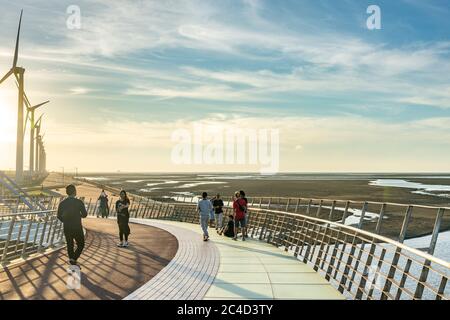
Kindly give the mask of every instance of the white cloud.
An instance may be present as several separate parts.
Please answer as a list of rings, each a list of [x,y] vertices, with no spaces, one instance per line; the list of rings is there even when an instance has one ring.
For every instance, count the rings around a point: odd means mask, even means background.
[[[280,134],[282,170],[312,171],[317,170],[366,170],[377,169],[389,171],[399,169],[414,170],[414,166],[419,170],[450,170],[448,161],[450,146],[449,118],[432,118],[425,120],[389,124],[365,118],[355,117],[335,117],[323,118],[301,117],[282,117],[272,118],[227,116],[223,114],[216,114],[196,120],[136,121],[121,120],[120,116],[113,120],[109,120],[100,126],[95,128],[86,124],[71,126],[48,120],[46,142],[52,163],[63,163],[76,156],[83,155],[80,166],[89,167],[89,170],[101,170],[101,165],[96,159],[100,156],[113,156],[119,169],[133,171],[133,162],[138,156],[140,163],[152,163],[152,168],[139,167],[139,170],[153,171],[154,167],[170,169],[170,152],[174,144],[171,140],[172,133],[178,129],[193,130],[194,124],[200,124],[217,127],[256,129],[280,129]],[[224,170],[233,171],[233,166]],[[428,148],[434,145],[442,148]]]

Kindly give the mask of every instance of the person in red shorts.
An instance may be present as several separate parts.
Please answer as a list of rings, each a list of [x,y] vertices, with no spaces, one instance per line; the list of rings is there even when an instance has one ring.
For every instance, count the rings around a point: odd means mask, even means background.
[[[242,228],[242,240],[245,241],[246,227],[245,218],[247,202],[241,197],[239,191],[235,193],[235,199],[233,203],[235,226],[235,234],[233,238],[233,240],[237,240],[238,228]]]

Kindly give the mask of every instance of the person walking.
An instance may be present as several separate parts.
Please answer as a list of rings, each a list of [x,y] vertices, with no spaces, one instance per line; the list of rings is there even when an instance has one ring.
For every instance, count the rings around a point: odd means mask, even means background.
[[[202,199],[198,202],[197,209],[198,213],[199,211],[200,219],[200,223],[203,233],[203,241],[207,241],[209,240],[208,227],[208,223],[210,218],[210,214],[213,208],[211,201],[207,199],[207,193],[203,191],[202,195]]]
[[[223,208],[224,204],[221,198],[220,199],[220,194],[217,194],[213,201],[213,205],[215,216],[216,225],[215,225],[217,233],[223,226]]]
[[[120,199],[116,203],[117,221],[119,229],[119,237],[120,241],[117,247],[129,247],[128,238],[130,234],[129,219],[129,211],[128,209],[130,205],[130,201],[125,190],[120,191]]]
[[[57,212],[57,217],[63,224],[63,228],[66,241],[68,255],[70,264],[79,266],[77,262],[85,246],[85,241],[82,223],[82,219],[87,217],[86,207],[82,201],[76,198],[76,188],[73,184],[66,187],[67,198],[60,202]],[[74,241],[76,245],[76,250],[74,250]]]
[[[247,229],[249,216],[248,207],[248,200],[244,191],[242,190],[239,191],[240,195],[240,198],[244,200],[245,202],[245,232],[244,237],[248,238]]]
[[[240,194],[238,190],[236,193],[235,191],[235,199],[233,203],[235,226],[235,233],[233,239],[233,240],[237,240],[238,228],[241,228],[242,234],[242,240],[245,241],[246,227],[245,220],[246,204],[245,200],[240,197]]]
[[[108,218],[109,213],[108,202],[108,197],[104,189],[102,191],[98,199],[99,203],[99,210],[102,218]]]

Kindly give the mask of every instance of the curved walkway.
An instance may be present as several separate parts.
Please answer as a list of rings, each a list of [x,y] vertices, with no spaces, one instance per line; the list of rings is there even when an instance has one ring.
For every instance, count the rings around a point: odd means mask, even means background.
[[[76,290],[66,288],[67,270],[68,266],[65,248],[61,250],[0,270],[0,300],[6,299],[121,299],[147,282],[156,275],[170,262],[177,252],[178,246],[176,238],[169,232],[153,227],[135,224],[131,225],[130,247],[126,249],[118,248],[117,223],[113,220],[85,219],[83,223],[87,231],[85,249],[79,261],[82,267],[81,288]]]
[[[131,300],[202,300],[210,287],[219,269],[219,251],[213,242],[204,242],[197,232],[176,225],[158,221],[145,219],[129,219],[132,221],[166,230],[176,236],[179,246],[177,254],[166,267],[146,284],[125,298]]]
[[[129,295],[126,299],[269,299],[344,299],[344,297],[313,269],[284,251],[264,242],[250,239],[244,242],[232,240],[222,236],[218,236],[214,230],[210,231],[211,241],[203,243],[199,225],[185,223],[143,219],[131,219],[131,221],[152,226],[166,230],[176,236],[179,242],[179,250],[174,260],[155,277],[141,288]]]

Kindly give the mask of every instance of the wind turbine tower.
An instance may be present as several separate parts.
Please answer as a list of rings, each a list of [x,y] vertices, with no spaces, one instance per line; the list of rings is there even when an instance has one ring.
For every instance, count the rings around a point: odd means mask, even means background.
[[[25,69],[17,66],[20,33],[23,11],[22,9],[20,16],[17,36],[13,63],[12,67],[6,75],[0,80],[0,84],[3,82],[13,74],[16,78],[18,85],[19,92],[18,95],[18,114],[17,131],[16,154],[16,182],[21,183],[23,179],[23,159],[24,137],[24,77]]]

